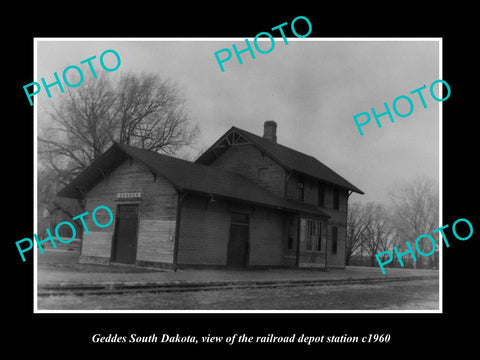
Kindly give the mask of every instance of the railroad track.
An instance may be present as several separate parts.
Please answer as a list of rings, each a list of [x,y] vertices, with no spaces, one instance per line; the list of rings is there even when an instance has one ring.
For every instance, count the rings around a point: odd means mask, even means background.
[[[358,284],[370,284],[391,282],[438,279],[438,276],[431,275],[429,276],[406,276],[398,277],[347,279],[307,280],[288,280],[266,281],[226,281],[204,282],[183,282],[161,283],[119,283],[85,284],[39,285],[37,293],[39,297],[70,295],[109,295],[146,292],[151,293],[174,292],[203,291],[254,288],[300,287],[307,286],[339,285]]]

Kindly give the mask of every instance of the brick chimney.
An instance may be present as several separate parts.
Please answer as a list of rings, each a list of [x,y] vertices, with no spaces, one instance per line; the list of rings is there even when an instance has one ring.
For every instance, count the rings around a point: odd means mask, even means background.
[[[276,134],[277,126],[276,122],[272,120],[269,120],[264,122],[264,133],[263,138],[267,139],[275,143],[277,142],[277,138]]]

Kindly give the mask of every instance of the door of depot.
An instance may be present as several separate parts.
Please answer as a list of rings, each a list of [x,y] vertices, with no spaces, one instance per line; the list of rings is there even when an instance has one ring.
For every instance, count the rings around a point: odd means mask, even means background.
[[[230,229],[230,235],[227,253],[227,267],[244,268],[247,264],[249,249],[249,219],[248,214],[232,213]]]
[[[134,264],[136,260],[137,240],[138,214],[138,204],[124,204],[120,205],[117,205],[116,224],[115,223],[114,241],[112,255],[112,261],[115,262],[129,264]]]

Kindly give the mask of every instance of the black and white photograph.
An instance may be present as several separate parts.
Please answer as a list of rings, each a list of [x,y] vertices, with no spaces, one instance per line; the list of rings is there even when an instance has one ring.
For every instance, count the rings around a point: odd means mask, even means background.
[[[2,176],[4,247],[5,351],[21,356],[31,347],[36,357],[156,357],[197,357],[305,355],[311,358],[393,356],[421,358],[444,354],[449,350],[474,351],[476,330],[468,325],[475,319],[478,230],[475,121],[476,107],[474,42],[469,11],[456,5],[355,4],[270,4],[264,12],[258,4],[181,4],[178,10],[163,3],[84,4],[73,10],[48,4],[30,4],[21,11],[8,12],[14,22],[4,21],[5,104]]]
[[[36,248],[37,310],[72,310],[353,311],[441,311],[439,244],[440,211],[440,107],[450,94],[449,84],[441,82],[441,39],[376,39],[264,38],[246,40],[174,39],[74,39],[42,39],[37,42],[37,73],[46,74],[38,100],[37,185],[37,222],[42,251]],[[407,240],[414,249],[409,254]],[[54,84],[56,70],[60,80]],[[415,244],[416,237],[427,235]]]

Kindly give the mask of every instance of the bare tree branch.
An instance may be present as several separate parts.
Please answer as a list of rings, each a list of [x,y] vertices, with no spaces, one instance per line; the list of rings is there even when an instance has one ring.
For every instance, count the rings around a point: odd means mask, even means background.
[[[415,242],[416,238],[423,234],[431,234],[431,231],[439,226],[439,193],[438,184],[432,180],[424,177],[417,177],[409,181],[400,183],[396,186],[395,191],[390,192],[390,196],[393,214],[392,219],[393,226],[398,238],[397,246],[402,249],[406,249],[405,243],[408,241],[412,244]],[[422,241],[418,243],[419,249],[425,253],[429,253],[431,249],[431,244],[427,241]],[[415,267],[423,267],[424,260],[422,256],[417,256],[417,262],[410,261]],[[435,257],[428,257],[429,267],[432,267],[436,261]],[[438,246],[438,236],[435,236],[436,241]]]
[[[67,217],[79,209],[79,203],[59,201],[55,198],[56,189],[67,184],[106,150],[114,141],[172,155],[183,147],[192,145],[198,133],[198,127],[192,126],[184,108],[185,100],[178,88],[173,82],[161,79],[156,75],[144,74],[140,75],[125,74],[115,83],[109,78],[85,78],[80,88],[66,90],[60,102],[47,111],[48,125],[39,129],[39,161],[46,170],[39,174],[39,180],[45,185],[40,189],[39,204],[46,212],[61,213]]]

